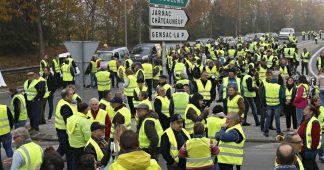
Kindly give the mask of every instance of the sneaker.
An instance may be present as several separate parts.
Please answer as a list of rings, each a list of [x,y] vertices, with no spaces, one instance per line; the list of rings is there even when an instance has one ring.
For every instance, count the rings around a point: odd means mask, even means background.
[[[241,124],[243,125],[241,126],[250,126],[250,123],[245,122]]]

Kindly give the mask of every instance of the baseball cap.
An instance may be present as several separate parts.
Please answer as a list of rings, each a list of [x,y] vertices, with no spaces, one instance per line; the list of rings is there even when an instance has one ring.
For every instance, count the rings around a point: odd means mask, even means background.
[[[91,125],[90,130],[91,128],[91,132],[92,132],[99,129],[104,129],[108,126],[98,123],[100,122],[93,122]]]
[[[141,104],[140,104],[135,108],[138,109],[145,109],[149,110],[149,106],[147,104],[143,103]]]
[[[115,97],[109,102],[114,103],[118,103],[123,104],[123,99],[119,97]]]
[[[171,116],[170,121],[170,122],[179,121],[183,121],[183,120],[180,114],[175,114]]]

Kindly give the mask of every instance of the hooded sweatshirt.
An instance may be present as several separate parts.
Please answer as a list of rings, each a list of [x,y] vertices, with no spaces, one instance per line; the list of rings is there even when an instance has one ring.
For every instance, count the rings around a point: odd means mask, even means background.
[[[78,112],[76,113],[67,119],[67,132],[70,146],[73,148],[81,148],[85,146],[91,135],[90,129],[91,123],[87,116],[85,114]]]

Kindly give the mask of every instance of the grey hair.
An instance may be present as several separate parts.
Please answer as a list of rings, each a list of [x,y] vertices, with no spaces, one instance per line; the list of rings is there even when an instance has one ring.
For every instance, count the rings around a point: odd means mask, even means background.
[[[283,141],[285,143],[289,143],[293,142],[293,138],[296,134],[297,135],[299,134],[296,132],[291,132],[287,134],[286,134]]]
[[[157,88],[157,92],[158,94],[160,90],[164,89],[163,86],[158,86]]]
[[[99,103],[99,100],[96,98],[92,98],[89,100],[89,104],[90,106],[92,102],[96,102]]]
[[[30,135],[28,131],[25,127],[21,127],[19,128],[18,128],[14,130],[13,129],[12,135],[15,136],[19,136],[23,138],[25,140],[30,139]]]
[[[232,112],[230,115],[233,120],[237,123],[240,123],[241,122],[241,118],[239,114],[235,112]]]

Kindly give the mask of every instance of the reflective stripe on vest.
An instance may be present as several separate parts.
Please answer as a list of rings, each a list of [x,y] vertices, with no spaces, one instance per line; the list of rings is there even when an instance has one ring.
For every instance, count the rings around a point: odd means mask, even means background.
[[[97,68],[97,61],[93,61],[91,60],[90,62],[92,67],[91,68],[91,73],[96,73],[98,69]]]
[[[198,117],[199,116],[201,115],[201,111],[194,105],[192,104],[188,104],[186,109],[185,112],[184,118],[185,120],[185,128],[188,132],[189,134],[193,134],[193,129],[194,125],[195,121],[194,123],[191,119],[187,119],[187,114],[189,109],[193,109]],[[204,124],[203,120],[200,121]]]
[[[174,114],[179,114],[183,117],[188,104],[189,104],[189,97],[190,97],[188,93],[184,92],[176,92],[173,94],[172,95],[174,106]]]
[[[25,164],[21,167],[18,169],[23,170],[34,170],[38,168],[41,164],[43,160],[43,151],[41,147],[33,142],[30,142],[19,147],[17,150],[22,156],[24,158],[24,162]]]
[[[224,78],[223,79],[223,99],[226,99],[227,97],[227,89],[229,81],[229,79],[230,78],[226,77]],[[241,86],[240,88],[241,84],[241,80],[239,78],[235,78],[236,80],[237,89],[236,89],[240,94],[241,92]]]
[[[225,132],[227,132],[234,129],[238,130],[243,137],[243,139],[240,143],[232,142],[226,142],[220,141],[219,145],[220,152],[218,156],[218,162],[221,163],[235,165],[242,165],[243,163],[244,145],[246,138],[243,130],[241,125],[239,124],[236,125],[227,129]]]
[[[305,53],[303,51],[302,56],[302,60],[303,62],[308,63],[309,61],[309,52]]]
[[[53,61],[54,69],[55,73],[60,73],[61,71],[60,65],[58,60],[54,59],[51,61]]]
[[[98,71],[95,75],[97,80],[98,90],[99,91],[103,91],[110,90],[111,88],[110,72],[106,71]]]
[[[211,98],[211,92],[212,84],[210,80],[207,80],[207,84],[206,82],[205,87],[203,84],[201,80],[198,80],[196,81],[198,93],[202,95],[203,96],[203,100],[210,100]]]
[[[312,127],[313,123],[318,122],[319,122],[317,118],[315,116],[311,116],[313,117],[308,121],[306,128],[306,134],[305,132],[306,138],[306,147],[307,149],[311,149],[312,139]],[[321,144],[322,136],[320,133],[320,138],[319,142],[320,141],[317,147],[317,149],[321,148]]]
[[[305,99],[307,99],[308,95],[308,91],[309,87],[307,84],[301,84],[297,86],[297,92],[296,92],[298,95],[298,90],[300,86],[303,86],[304,87],[303,96],[301,96]]]
[[[0,136],[4,135],[5,134],[10,133],[11,130],[8,117],[7,110],[7,106],[5,105],[0,105]]]
[[[252,82],[252,88],[254,89],[256,86],[255,80],[249,75],[245,75],[243,78],[242,83],[242,85],[244,89],[244,97],[256,97],[256,93],[257,92],[253,91],[252,92],[248,90],[246,81],[250,78],[251,78]]]
[[[106,118],[108,114],[105,110],[99,108],[99,110],[96,116],[96,118],[94,118],[91,112],[91,110],[88,111],[87,116],[90,117],[89,121],[92,122],[98,122],[103,125],[106,125]]]
[[[117,72],[117,64],[116,60],[113,59],[108,62],[109,70],[113,72]]]
[[[163,132],[162,126],[161,125],[158,119],[152,118],[145,118],[142,123],[139,131],[139,137],[140,147],[141,149],[146,148],[148,148],[150,146],[150,142],[151,142],[149,138],[146,136],[145,129],[144,127],[147,120],[153,121],[154,123],[155,130],[157,134],[159,139],[158,146],[159,148],[160,144],[160,139]]]
[[[70,66],[71,65],[63,64],[61,68],[63,76],[63,81],[73,81],[73,77],[71,73]]]
[[[179,151],[176,139],[173,131],[171,127],[169,127],[169,128],[165,130],[165,132],[168,137],[170,145],[170,154],[176,163],[179,163],[178,152]],[[182,129],[182,131],[186,136],[189,139],[187,140],[191,139],[189,133],[184,129]]]
[[[129,79],[129,83],[127,87],[124,88],[124,93],[125,95],[130,97],[134,96],[133,92],[134,90],[137,86],[137,78],[133,75],[128,75],[127,78]]]
[[[210,148],[211,140],[208,138],[205,137],[201,138],[193,138],[189,140],[186,141],[187,159],[186,163],[186,167],[189,168],[203,167],[213,165],[213,161]]]
[[[285,94],[286,102],[290,102],[292,98],[292,93],[293,89],[292,87],[290,91],[286,86],[285,90]]]
[[[11,109],[13,116],[14,114],[14,103],[13,103],[15,99],[17,99],[20,101],[19,110],[20,108],[19,112],[19,116],[18,121],[22,121],[27,120],[27,114],[26,101],[23,95],[21,94],[18,94],[14,95],[11,101]]]
[[[226,121],[226,118],[220,118],[215,116],[211,116],[207,118],[207,123],[208,135],[207,133],[208,138],[212,139],[215,143],[216,142],[215,137],[216,133],[219,132],[222,126]]]
[[[227,112],[230,113],[238,113],[240,109],[239,108],[238,102],[240,98],[241,99],[242,98],[243,100],[242,96],[238,95],[234,96],[231,100],[229,96],[227,99]]]
[[[161,105],[161,110],[162,114],[164,114],[168,119],[170,116],[169,109],[170,103],[169,99],[165,96],[166,97],[157,96],[156,99],[159,99],[161,101],[162,107]]]
[[[90,144],[94,147],[96,154],[96,161],[100,162],[104,156],[103,152],[96,141],[93,140],[92,137],[90,137],[85,147],[85,148]]]
[[[143,63],[142,66],[144,71],[145,79],[152,79],[153,77],[153,68],[152,64],[148,63]]]
[[[37,94],[37,91],[35,87],[37,85],[38,81],[35,79],[33,79],[31,83],[30,83],[28,87],[28,80],[25,81],[24,86],[24,91],[26,95],[27,99],[27,101],[33,101]]]
[[[267,83],[265,84],[266,98],[266,104],[269,106],[276,106],[280,104],[280,100],[279,95],[281,86],[277,84],[273,83]]]

